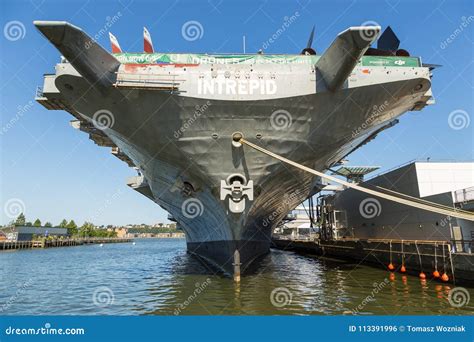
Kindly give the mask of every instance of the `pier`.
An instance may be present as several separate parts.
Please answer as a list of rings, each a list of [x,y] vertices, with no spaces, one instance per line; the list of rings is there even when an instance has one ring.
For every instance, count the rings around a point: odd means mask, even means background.
[[[463,284],[474,285],[474,253],[456,252],[456,248],[470,242],[464,241],[457,241],[453,244],[442,241],[378,239],[363,239],[349,238],[334,240],[323,240],[318,238],[296,239],[290,239],[278,236],[274,236],[272,243],[273,248],[292,251],[303,254],[331,257],[346,260],[351,260],[398,273],[416,275],[425,274],[426,278],[440,280],[444,273],[449,277],[447,281],[457,284]],[[432,276],[435,271],[439,273],[438,277]],[[393,269],[389,269],[389,265],[393,265]]]
[[[80,238],[78,239],[66,239],[44,240],[22,241],[0,241],[0,250],[28,249],[37,248],[66,247],[92,244],[119,243],[125,243],[134,241],[130,238]]]

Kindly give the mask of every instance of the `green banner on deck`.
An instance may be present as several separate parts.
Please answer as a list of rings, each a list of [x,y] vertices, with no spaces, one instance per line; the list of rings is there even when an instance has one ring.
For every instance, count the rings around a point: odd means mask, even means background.
[[[404,57],[392,56],[394,57],[388,56],[364,56],[361,60],[363,66],[379,66],[402,67],[420,67],[419,59],[415,57]]]
[[[302,64],[314,65],[318,61],[321,56],[309,55],[263,55],[258,54],[254,55],[220,55],[198,54],[165,54],[155,53],[151,54],[135,53],[123,53],[114,55],[121,63],[128,64],[209,64]],[[411,57],[398,57],[364,56],[358,64],[364,66],[416,67],[420,66],[419,59]]]

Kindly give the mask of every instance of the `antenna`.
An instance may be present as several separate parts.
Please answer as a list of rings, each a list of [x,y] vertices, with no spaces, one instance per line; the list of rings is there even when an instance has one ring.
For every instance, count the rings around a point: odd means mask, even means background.
[[[244,34],[243,36],[243,52],[245,55],[246,51],[246,38]]]

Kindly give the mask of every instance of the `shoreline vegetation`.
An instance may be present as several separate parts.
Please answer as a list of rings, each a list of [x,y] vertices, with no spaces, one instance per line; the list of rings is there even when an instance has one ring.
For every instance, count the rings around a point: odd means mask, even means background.
[[[91,222],[86,221],[79,227],[73,219],[69,220],[63,219],[59,224],[54,226],[49,221],[43,224],[39,218],[32,222],[27,220],[24,213],[20,213],[17,218],[5,226],[0,226],[0,241],[25,240],[18,238],[18,232],[23,228],[35,228],[35,232],[28,237],[25,241],[47,241],[93,239],[93,238],[106,239],[110,239],[123,238],[127,239],[140,238],[180,238],[184,237],[184,233],[176,227],[175,223],[165,224],[167,223],[159,223],[153,226],[144,224],[120,226],[106,225],[97,226]],[[55,234],[58,228],[62,228],[63,234]],[[12,237],[11,233],[17,232],[17,237]],[[67,235],[64,230],[67,229]]]

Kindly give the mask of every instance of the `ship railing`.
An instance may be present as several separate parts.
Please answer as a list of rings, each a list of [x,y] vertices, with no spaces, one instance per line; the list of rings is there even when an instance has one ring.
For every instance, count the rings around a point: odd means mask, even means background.
[[[349,237],[341,237],[336,240],[345,241],[361,241],[372,242],[385,243],[389,242],[396,243],[415,244],[422,245],[426,244],[431,245],[450,245],[452,253],[459,253],[474,254],[474,239],[457,239],[435,240],[420,240],[398,239],[389,239],[391,238],[380,239]]]
[[[176,74],[157,74],[135,73],[122,73],[118,72],[117,75],[117,79],[115,85],[117,87],[128,87],[151,88],[155,88],[161,90],[178,90],[181,83],[185,81],[184,79],[178,79]]]
[[[455,203],[466,203],[470,201],[474,200],[474,187],[471,187],[467,188],[455,191],[454,194],[455,199]]]

